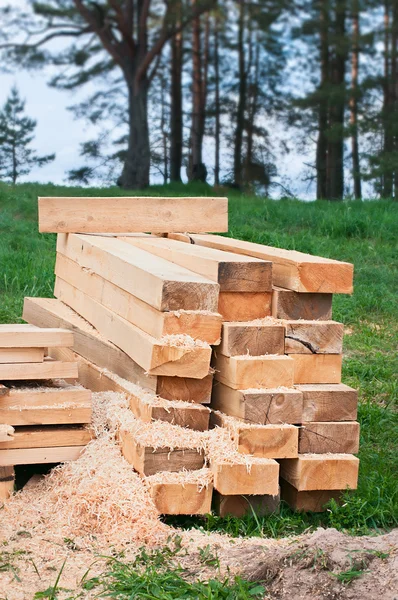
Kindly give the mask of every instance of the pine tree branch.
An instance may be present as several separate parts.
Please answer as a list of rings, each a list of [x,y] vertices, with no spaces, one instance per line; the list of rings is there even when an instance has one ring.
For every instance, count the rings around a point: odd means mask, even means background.
[[[106,25],[101,21],[99,12],[90,10],[85,6],[81,0],[74,0],[74,3],[79,13],[91,27],[98,36],[102,44],[119,66],[122,67],[123,63],[123,57],[120,51],[120,45],[114,37],[112,33]]]
[[[91,32],[91,28],[87,27],[89,28],[81,29],[78,31],[74,31],[62,30],[53,32],[44,37],[36,42],[30,44],[26,43],[17,43],[11,42],[0,44],[0,49],[11,48],[21,48],[34,49],[39,47],[46,43],[52,39],[59,37],[78,37],[87,33]]]

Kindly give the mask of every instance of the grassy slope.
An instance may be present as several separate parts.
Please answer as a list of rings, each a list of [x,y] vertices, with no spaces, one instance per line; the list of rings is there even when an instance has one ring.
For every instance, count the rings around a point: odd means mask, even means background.
[[[397,524],[397,489],[394,476],[398,469],[395,441],[397,434],[397,348],[398,334],[396,298],[398,251],[396,239],[398,228],[398,212],[391,202],[347,203],[304,203],[290,200],[277,202],[244,197],[233,194],[230,198],[230,234],[235,237],[353,262],[355,266],[355,294],[351,297],[337,295],[334,299],[334,318],[345,323],[347,330],[345,341],[344,382],[360,389],[361,459],[359,488],[356,493],[348,495],[342,508],[332,505],[329,511],[320,516],[296,515],[285,507],[280,516],[257,520],[253,517],[239,519],[211,517],[207,520],[189,519],[186,524],[227,531],[233,534],[280,535],[301,531],[315,525],[333,526],[363,533],[370,528],[386,528]],[[37,226],[36,201],[38,195],[122,195],[117,188],[103,190],[58,187],[50,185],[25,184],[12,188],[0,184],[0,262],[2,269],[0,284],[0,322],[18,322],[20,318],[24,295],[52,296],[55,235],[38,235]],[[214,192],[205,186],[193,188],[167,186],[151,188],[150,195],[203,195]]]

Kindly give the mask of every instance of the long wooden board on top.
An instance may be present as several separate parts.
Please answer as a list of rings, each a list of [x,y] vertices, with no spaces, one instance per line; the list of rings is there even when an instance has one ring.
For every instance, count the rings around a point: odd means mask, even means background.
[[[168,342],[167,338],[158,340],[127,321],[115,313],[68,284],[56,278],[54,295],[67,304],[83,317],[108,339],[120,348],[150,374],[157,375],[189,377],[200,379],[206,376],[209,372],[211,353],[211,347],[205,344],[199,344],[193,340],[187,341],[182,338],[180,343],[173,341]]]
[[[39,197],[38,201],[39,217],[39,232],[85,232],[89,233],[112,232],[167,232],[186,231],[205,232],[209,231],[218,232],[228,232],[228,199],[224,197]]]
[[[84,359],[79,361],[79,381],[89,389],[94,389],[93,385],[97,381],[97,386],[106,379],[102,371],[94,375],[91,366],[95,368],[106,369],[131,382],[150,390],[164,398],[171,400],[184,400],[192,402],[210,403],[213,376],[209,374],[202,379],[186,378],[150,375],[123,351],[109,341],[84,319],[77,314],[69,307],[57,299],[39,298],[24,298],[23,319],[40,327],[54,327],[61,326],[72,331],[74,339],[73,349],[76,353],[64,352],[69,349],[59,348],[49,349],[49,354],[58,360],[76,360],[76,356]],[[104,391],[103,388],[96,387],[94,391]],[[0,386],[0,395],[5,392]],[[81,379],[84,370],[85,380]],[[87,367],[87,360],[92,364]]]
[[[190,243],[209,247],[272,261],[273,265],[273,283],[277,286],[299,292],[322,293],[338,293],[351,294],[353,290],[353,265],[348,263],[294,251],[271,247],[256,243],[228,238],[215,235],[191,234],[193,235],[171,233],[169,237]]]
[[[219,285],[193,272],[112,237],[104,237],[91,235],[59,234],[57,238],[57,251],[75,261],[83,267],[90,269],[107,280],[161,311],[186,310],[207,310],[217,313],[218,303]]]
[[[220,285],[220,291],[239,292],[272,292],[272,263],[255,258],[197,245],[187,244],[172,239],[146,236],[132,236],[117,238],[132,245],[204,276]]]
[[[213,345],[218,343],[220,339],[222,318],[218,313],[211,313],[207,311],[176,311],[162,312],[91,271],[81,266],[76,262],[59,253],[56,259],[55,272],[58,277],[106,307],[155,338],[160,338],[165,335],[174,335],[185,334]]]

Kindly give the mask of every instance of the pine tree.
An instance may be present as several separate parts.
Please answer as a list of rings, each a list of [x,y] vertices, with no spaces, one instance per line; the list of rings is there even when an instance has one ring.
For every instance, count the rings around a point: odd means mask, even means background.
[[[34,138],[34,132],[38,123],[24,114],[25,108],[25,103],[20,97],[17,88],[14,86],[0,113],[0,178],[10,180],[14,185],[20,176],[29,174],[33,167],[42,167],[55,159],[55,154],[40,156],[30,146]]]

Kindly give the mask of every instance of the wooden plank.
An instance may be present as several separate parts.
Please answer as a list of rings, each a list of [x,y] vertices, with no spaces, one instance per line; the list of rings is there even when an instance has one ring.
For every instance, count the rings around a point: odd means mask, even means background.
[[[205,231],[228,232],[228,199],[224,197],[39,197],[38,201],[39,217],[39,232],[84,232],[91,233],[112,232],[119,233],[148,231],[160,233],[167,232],[184,231],[207,232]]]
[[[220,382],[216,382],[213,389],[211,407],[228,415],[239,418],[249,423],[272,424],[279,424],[283,423],[294,424],[298,424],[302,422],[302,410],[303,400],[301,392],[292,388],[282,388],[250,390],[236,390]]]
[[[44,427],[17,427],[14,432],[13,439],[1,443],[0,450],[11,449],[29,449],[34,448],[83,446],[89,443],[94,436],[93,430],[85,426],[48,426]]]
[[[206,235],[196,234],[185,236],[171,234],[169,237],[187,242],[267,260],[272,261],[273,265],[273,285],[299,292],[334,293],[352,294],[353,290],[353,264],[320,257],[295,251],[281,249],[251,242],[233,239],[215,235]]]
[[[303,409],[302,420],[311,422],[328,421],[355,421],[357,417],[358,391],[344,384],[331,384],[309,385],[299,385],[295,386],[303,395]]]
[[[268,292],[219,292],[218,312],[222,315],[223,321],[252,321],[256,319],[261,319],[271,315],[271,302],[272,294]]]
[[[281,323],[276,323],[266,319],[262,323],[257,321],[245,323],[237,322],[228,322],[223,324],[222,331],[221,342],[217,350],[226,356],[236,356],[248,354],[252,356],[259,356],[269,354],[284,354],[285,340],[285,326]]]
[[[90,423],[92,411],[91,391],[68,385],[64,382],[57,381],[50,387],[41,388],[37,387],[22,388],[16,387],[9,389],[9,394],[2,397],[0,404],[0,422],[15,426],[27,425],[78,424]]]
[[[256,515],[262,517],[279,511],[280,501],[280,493],[274,496],[270,495],[223,495],[216,491],[213,496],[213,503],[215,512],[221,517],[233,516],[239,518],[249,515],[250,516]]]
[[[14,428],[11,426],[0,421],[0,448],[3,447],[3,443],[9,442],[9,441],[13,440],[14,436]]]
[[[356,489],[358,476],[359,461],[355,456],[348,454],[302,454],[297,458],[280,460],[281,472],[281,477],[287,481],[299,491],[326,490],[343,490],[347,488]]]
[[[103,335],[122,350],[151,375],[158,375],[203,378],[209,373],[211,350],[210,346],[182,338],[180,344],[166,338],[157,340],[134,325],[65,282],[60,285],[56,277],[54,294],[89,322]]]
[[[0,501],[5,501],[10,497],[14,490],[15,474],[13,466],[0,466]]]
[[[224,495],[277,495],[279,490],[278,475],[279,477],[279,465],[275,460],[263,458],[265,459],[259,459],[249,467],[245,464],[237,463],[233,463],[220,459],[211,461],[210,466],[214,476],[214,489]]]
[[[241,453],[263,458],[272,458],[277,459],[298,457],[298,428],[292,425],[282,424],[284,425],[268,424],[270,425],[252,424],[249,425],[234,418],[223,415],[223,413],[213,411],[211,417],[211,423],[213,427],[223,427],[229,430],[236,445],[237,450]]]
[[[334,354],[292,354],[288,356],[294,360],[294,384],[336,384],[341,383],[342,355]]]
[[[199,515],[210,514],[213,489],[212,484],[202,487],[195,483],[175,483],[171,481],[166,481],[163,483],[150,483],[150,478],[148,478],[149,491],[156,508],[160,514],[171,515]]]
[[[199,431],[206,431],[209,427],[209,422],[210,412],[208,408],[198,404],[191,403],[187,407],[184,402],[180,406],[175,402],[166,401],[163,399],[157,400],[155,396],[152,402],[145,401],[145,399],[131,393],[129,395],[129,405],[136,418],[144,422],[150,422],[154,420],[164,421],[176,425]]]
[[[117,314],[155,338],[160,338],[165,335],[174,335],[185,334],[213,345],[220,342],[222,318],[218,313],[211,313],[207,311],[181,311],[161,312],[95,273],[81,266],[77,263],[58,253],[55,268],[55,272],[58,277],[58,289],[62,291],[62,280],[68,283]]]
[[[267,261],[201,246],[189,244],[167,238],[130,236],[117,238],[134,246],[142,249],[201,275],[220,285],[220,291],[233,292],[272,292],[272,263]]]
[[[357,454],[359,448],[359,436],[360,430],[359,423],[355,422],[304,422],[300,428],[299,439],[299,453],[306,453],[321,454],[332,453]]]
[[[294,510],[300,512],[323,512],[326,510],[325,505],[332,499],[339,503],[343,491],[339,490],[325,490],[299,491],[282,478],[281,481],[281,499],[289,505]]]
[[[332,303],[333,295],[321,293],[303,293],[285,289],[274,286],[272,294],[272,316],[281,319],[290,319],[295,320],[299,319],[316,320],[330,320],[332,317]]]
[[[270,355],[262,356],[249,356],[227,357],[218,352],[214,358],[215,379],[237,390],[269,388],[283,386],[292,387],[293,383],[293,370],[294,364],[292,358],[287,356]]]
[[[78,459],[85,447],[86,446],[72,446],[70,447],[58,447],[40,448],[18,449],[9,449],[0,451],[0,466],[9,466],[31,464],[60,463]]]
[[[63,254],[83,267],[90,269],[107,280],[157,309],[161,311],[186,310],[208,310],[212,312],[217,312],[219,285],[195,273],[117,239],[106,237],[70,234],[59,234],[57,238],[57,252]]]
[[[284,321],[285,333],[285,354],[342,354],[343,348],[343,340],[344,328],[343,324],[332,321],[321,321],[296,320],[292,321]]]
[[[73,346],[73,333],[66,329],[58,328],[47,328],[43,329],[29,324],[2,324],[0,327],[0,348],[36,348],[59,347],[69,347]]]
[[[27,363],[36,363],[43,362],[44,358],[44,348],[27,348],[0,348],[0,364]]]
[[[47,360],[41,363],[25,363],[0,365],[0,381],[7,381],[30,380],[43,379],[52,379],[56,378],[65,379],[76,379],[78,376],[78,371],[76,363]]]
[[[122,454],[138,473],[148,476],[153,475],[161,471],[166,471],[175,472],[183,470],[190,471],[200,469],[204,466],[204,455],[199,450],[192,448],[179,448],[161,447],[155,448],[148,446],[143,446],[136,442],[132,433],[121,428],[118,433],[121,446]]]
[[[195,402],[203,404],[209,404],[211,400],[211,396],[213,381],[213,374],[211,373],[202,379],[185,378],[175,377],[157,377],[157,394],[162,397],[169,400],[183,400],[189,402]]]

